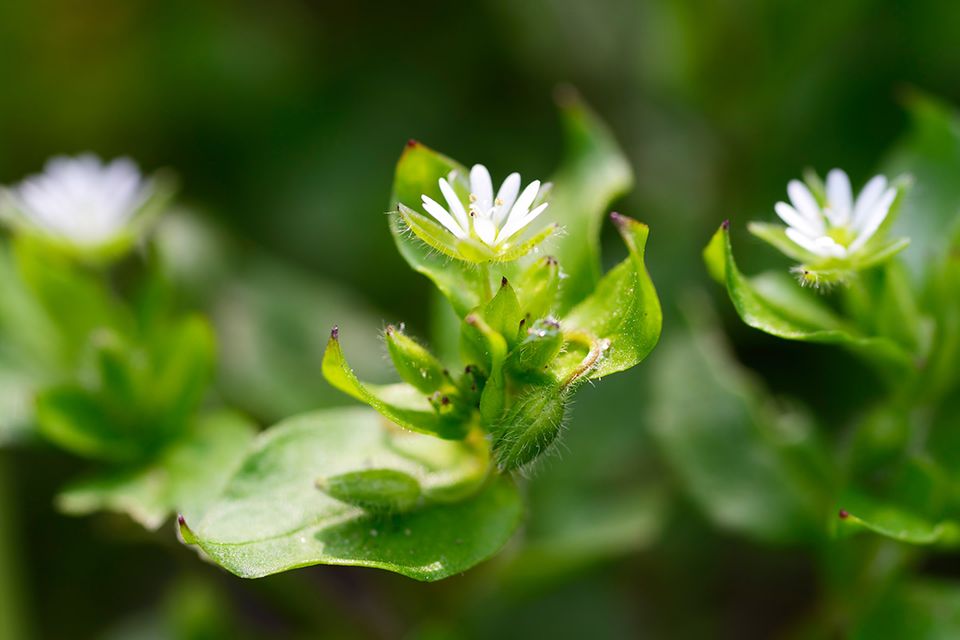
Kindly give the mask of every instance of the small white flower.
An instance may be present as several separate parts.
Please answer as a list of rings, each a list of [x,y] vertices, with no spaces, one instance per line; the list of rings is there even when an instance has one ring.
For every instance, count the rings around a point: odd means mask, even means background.
[[[850,181],[846,173],[839,169],[834,169],[828,173],[825,188],[826,202],[821,206],[805,183],[796,180],[789,182],[787,190],[791,204],[778,202],[775,207],[776,214],[788,225],[785,232],[790,240],[803,249],[821,258],[845,259],[861,250],[874,235],[886,218],[897,195],[897,188],[888,186],[887,179],[880,174],[869,181],[854,202]]]
[[[93,247],[107,243],[122,234],[153,193],[152,183],[144,179],[134,162],[127,158],[121,158],[105,163],[91,153],[74,157],[58,156],[47,161],[43,173],[28,177],[7,193],[16,221],[52,237],[80,246]]]
[[[447,204],[445,208],[427,195],[422,195],[423,209],[459,239],[475,238],[495,252],[499,247],[513,238],[523,230],[547,208],[548,203],[542,203],[531,209],[541,191],[541,183],[536,179],[520,192],[521,179],[519,173],[512,173],[504,180],[495,197],[489,172],[483,164],[475,164],[469,174],[470,190],[467,203],[462,201],[446,178],[439,178],[440,190]]]

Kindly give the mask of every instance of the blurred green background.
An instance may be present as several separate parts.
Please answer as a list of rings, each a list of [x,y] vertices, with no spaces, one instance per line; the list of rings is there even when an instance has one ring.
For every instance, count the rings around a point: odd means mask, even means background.
[[[677,304],[690,288],[708,285],[699,252],[721,220],[768,219],[788,180],[807,168],[843,167],[861,185],[908,126],[903,97],[916,88],[958,103],[960,4],[931,0],[809,2],[621,0],[491,0],[475,3],[381,2],[35,0],[0,4],[0,182],[10,183],[38,170],[49,155],[91,150],[105,157],[131,155],[147,170],[170,166],[182,177],[182,204],[228,231],[240,248],[232,264],[250,286],[236,295],[248,300],[297,276],[317,295],[276,313],[276,327],[298,314],[319,346],[333,321],[349,326],[357,347],[385,321],[403,321],[427,335],[431,287],[406,267],[394,248],[385,217],[394,162],[406,140],[413,137],[466,163],[483,162],[499,177],[515,169],[530,178],[550,175],[561,148],[552,94],[559,83],[573,84],[611,127],[636,168],[637,187],[618,209],[651,224],[648,264],[665,306],[665,338],[679,326]],[[613,491],[631,509],[594,557],[570,567],[546,566],[517,550],[467,576],[430,586],[362,569],[315,568],[247,584],[201,564],[164,529],[154,537],[119,518],[72,519],[54,513],[51,496],[80,466],[44,448],[0,452],[0,497],[16,517],[0,524],[0,536],[13,536],[23,553],[0,562],[17,563],[29,632],[44,638],[131,637],[513,637],[551,635],[555,637],[766,637],[782,633],[808,613],[816,586],[812,560],[803,550],[751,543],[712,528],[671,486],[671,479],[646,433],[650,362],[581,393],[562,453],[530,482],[530,539],[566,518],[590,526],[595,506]],[[823,365],[827,348],[787,345],[741,327],[720,304],[737,352],[775,391],[802,397],[829,423],[845,414],[822,389],[838,388],[869,396],[869,387],[844,381],[863,372],[845,359],[814,385],[800,385],[794,372]],[[251,390],[247,410],[266,425],[285,412],[348,402],[327,389],[317,377],[272,403]],[[743,250],[755,261],[773,257],[742,233]],[[268,255],[280,273],[252,267]],[[610,233],[609,263],[623,251]],[[375,348],[365,362],[387,369]]]

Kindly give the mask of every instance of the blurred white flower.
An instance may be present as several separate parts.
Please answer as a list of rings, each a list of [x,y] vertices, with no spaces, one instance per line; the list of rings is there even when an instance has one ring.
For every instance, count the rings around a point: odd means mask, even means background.
[[[517,235],[539,216],[549,205],[545,202],[532,207],[541,191],[541,183],[537,179],[520,192],[521,179],[519,173],[511,173],[504,181],[494,197],[492,181],[488,170],[483,164],[475,164],[469,174],[469,194],[466,201],[461,200],[448,180],[440,177],[439,186],[447,204],[446,208],[428,196],[422,195],[423,209],[458,239],[475,238],[494,251]]]
[[[888,186],[886,177],[879,175],[872,178],[854,201],[849,177],[841,169],[833,169],[827,176],[825,188],[825,202],[819,203],[807,185],[796,180],[790,182],[787,189],[790,203],[778,202],[775,207],[776,214],[788,225],[785,231],[787,237],[799,247],[821,258],[843,259],[860,251],[874,235],[886,218],[897,195],[897,188]]]
[[[46,235],[80,246],[96,246],[106,244],[125,232],[133,218],[143,207],[154,192],[152,182],[145,180],[134,162],[127,158],[121,158],[105,163],[93,154],[85,154],[75,157],[58,156],[47,161],[43,173],[29,177],[7,192],[8,205],[19,224],[30,227]]]

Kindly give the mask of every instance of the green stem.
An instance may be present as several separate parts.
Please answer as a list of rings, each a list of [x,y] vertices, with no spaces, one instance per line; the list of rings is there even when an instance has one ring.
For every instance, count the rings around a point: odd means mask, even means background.
[[[493,295],[490,279],[490,272],[489,263],[484,262],[480,264],[480,270],[483,289],[484,302],[488,302],[492,299]]]
[[[11,487],[12,480],[6,453],[0,453],[0,638],[27,638],[31,637],[27,622],[25,588],[18,559],[21,555],[16,535],[16,525],[19,519],[16,513]]]

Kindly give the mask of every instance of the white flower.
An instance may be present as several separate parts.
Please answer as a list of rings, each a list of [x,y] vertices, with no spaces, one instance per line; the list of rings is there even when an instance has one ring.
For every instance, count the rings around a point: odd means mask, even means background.
[[[133,218],[142,208],[153,193],[152,184],[144,179],[134,162],[127,158],[120,158],[106,164],[91,153],[74,157],[58,156],[47,161],[43,173],[29,177],[8,192],[9,201],[18,222],[50,236],[81,246],[98,246],[109,242],[124,232]]]
[[[826,201],[821,207],[809,188],[802,182],[796,180],[789,182],[787,190],[791,204],[778,202],[775,207],[776,214],[788,225],[785,232],[790,240],[803,249],[821,258],[845,259],[861,250],[874,235],[886,218],[897,195],[897,188],[888,186],[887,179],[880,174],[869,181],[854,202],[849,178],[843,170],[833,169],[827,176],[825,191]]]
[[[423,209],[459,239],[474,238],[495,251],[523,230],[548,207],[548,203],[543,203],[530,210],[541,191],[541,183],[536,179],[520,192],[521,179],[519,173],[511,173],[504,181],[494,197],[491,175],[484,165],[476,164],[470,169],[468,202],[463,202],[447,179],[439,178],[440,190],[447,204],[445,208],[427,195],[422,195]]]

